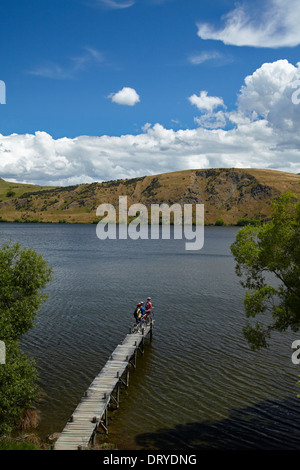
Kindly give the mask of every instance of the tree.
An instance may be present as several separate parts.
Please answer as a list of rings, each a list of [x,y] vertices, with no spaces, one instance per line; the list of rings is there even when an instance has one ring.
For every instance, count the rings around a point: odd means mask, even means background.
[[[38,392],[38,388],[37,383],[38,377],[34,361],[30,359],[20,350],[18,342],[11,341],[6,344],[6,365],[0,365],[0,436],[8,435],[14,428],[20,425],[25,412],[32,407],[35,402]]]
[[[294,331],[298,331],[300,324],[300,202],[292,193],[286,193],[272,203],[272,217],[269,223],[259,226],[245,226],[237,233],[235,241],[230,247],[236,261],[236,274],[245,279],[240,282],[242,286],[247,289],[244,301],[247,319],[251,319],[252,323],[248,320],[243,332],[253,350],[268,346],[268,341],[273,331],[284,331],[290,328]],[[253,318],[260,314],[260,320],[253,324]]]
[[[5,342],[6,350],[6,364],[0,366],[0,435],[8,433],[21,421],[24,410],[33,404],[37,393],[37,375],[34,362],[25,355],[19,348],[19,338],[33,326],[36,314],[42,303],[48,297],[41,292],[51,277],[51,269],[45,260],[33,250],[29,248],[22,249],[19,244],[4,244],[0,250],[0,340]]]

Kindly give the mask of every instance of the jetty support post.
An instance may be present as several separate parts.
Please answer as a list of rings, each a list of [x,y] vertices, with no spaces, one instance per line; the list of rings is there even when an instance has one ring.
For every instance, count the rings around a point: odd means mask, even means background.
[[[120,385],[118,382],[116,389],[116,396],[117,408],[119,408],[119,403],[120,389]]]
[[[114,402],[117,409],[119,408],[119,396],[120,382],[118,381],[115,387],[115,390],[111,393],[110,397],[113,402]],[[117,379],[119,376],[117,372],[117,374]],[[115,392],[115,395],[112,393]]]
[[[104,412],[104,414],[102,418],[99,423],[105,432],[105,434],[108,434],[108,405],[106,405]],[[105,395],[104,398],[106,398],[106,394],[103,395]]]
[[[121,378],[118,372],[117,373],[117,377],[119,380],[119,382],[127,388],[128,388],[129,384],[129,370],[127,367],[126,374],[126,381],[124,381],[122,377]]]
[[[144,335],[145,331],[143,327],[142,332],[142,343],[141,341],[142,349],[142,354],[144,354],[144,348],[145,334]]]
[[[129,359],[129,364],[135,369],[136,369],[137,355],[137,342],[135,342],[135,346],[136,348],[133,355],[133,360],[131,359]]]

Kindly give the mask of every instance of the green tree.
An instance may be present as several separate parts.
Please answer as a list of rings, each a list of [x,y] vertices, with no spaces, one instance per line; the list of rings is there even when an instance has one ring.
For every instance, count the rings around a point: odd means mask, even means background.
[[[21,351],[19,345],[19,338],[33,326],[36,314],[42,303],[47,297],[42,291],[46,284],[51,278],[51,269],[43,258],[30,248],[23,248],[18,244],[4,244],[0,250],[0,340],[5,342],[6,348],[6,364],[0,366],[0,435],[6,434],[11,430],[21,421],[24,410],[32,405],[36,397],[37,389],[37,375],[34,362]]]
[[[242,228],[236,236],[235,242],[230,247],[236,261],[236,274],[244,279],[240,283],[246,290],[244,302],[246,314],[248,319],[244,334],[253,350],[267,347],[272,331],[284,331],[290,328],[294,331],[298,331],[300,324],[300,202],[292,193],[287,193],[272,203],[272,218],[270,222],[261,226],[247,226]],[[255,322],[254,318],[260,315],[260,320]]]
[[[21,422],[26,410],[31,408],[34,404],[38,393],[38,388],[37,383],[38,377],[34,361],[26,356],[25,353],[20,350],[18,342],[8,342],[6,345],[6,365],[0,365],[0,436],[4,436],[8,434],[15,428],[19,426]]]

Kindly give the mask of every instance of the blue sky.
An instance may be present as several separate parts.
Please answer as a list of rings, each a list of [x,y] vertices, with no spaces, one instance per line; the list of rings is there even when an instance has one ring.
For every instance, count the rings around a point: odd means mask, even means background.
[[[0,39],[0,79],[6,84],[6,104],[0,105],[0,176],[7,179],[42,184],[70,184],[144,175],[190,168],[225,167],[263,167],[300,173],[300,147],[298,133],[300,118],[300,106],[292,102],[292,95],[300,78],[298,63],[300,59],[300,9],[297,0],[242,1],[238,3],[227,0],[45,0],[2,0],[0,7],[1,22]]]

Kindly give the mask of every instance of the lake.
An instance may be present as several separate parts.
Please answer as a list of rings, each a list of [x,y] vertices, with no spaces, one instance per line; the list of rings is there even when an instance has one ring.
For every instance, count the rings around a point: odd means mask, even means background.
[[[110,415],[109,426],[109,441],[117,444],[118,449],[217,449],[298,449],[300,440],[299,388],[296,384],[300,371],[300,367],[291,362],[291,344],[298,337],[293,333],[275,334],[267,351],[252,352],[243,337],[242,329],[246,322],[243,304],[244,292],[235,273],[235,262],[229,248],[239,230],[235,227],[205,227],[204,246],[201,251],[184,251],[184,240],[99,240],[96,235],[96,225],[38,224],[2,224],[1,225],[1,243],[11,240],[33,248],[44,257],[53,268],[53,279],[46,288],[49,298],[38,313],[35,327],[22,338],[22,348],[37,361],[42,393],[40,433],[45,435],[61,431],[91,382],[105,364],[114,348],[123,340],[134,320],[133,313],[136,303],[152,296],[155,322],[153,340],[146,347],[144,356],[139,356],[137,369],[131,373],[129,389],[121,392],[120,409]]]

